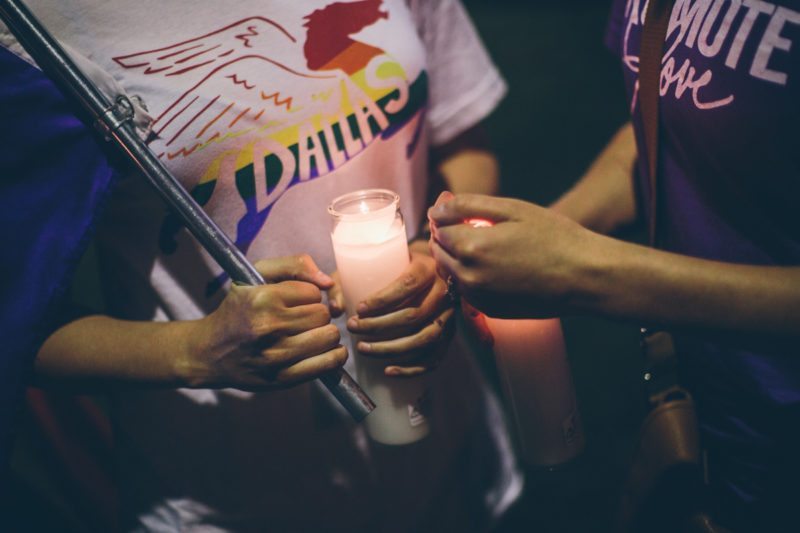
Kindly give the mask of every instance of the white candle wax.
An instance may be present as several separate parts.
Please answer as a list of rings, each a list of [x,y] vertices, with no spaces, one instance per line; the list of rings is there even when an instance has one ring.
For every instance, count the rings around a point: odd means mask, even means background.
[[[511,408],[524,460],[534,466],[551,467],[567,462],[583,450],[585,442],[562,332],[559,319],[536,320],[506,320],[487,317],[487,323],[494,337],[494,351],[503,389]]]
[[[333,249],[344,295],[348,317],[356,314],[356,306],[371,295],[387,286],[401,275],[409,264],[409,253],[403,219],[396,215],[396,202],[387,206],[369,200],[353,204],[339,219],[332,233]],[[353,335],[351,351],[355,359],[358,382],[376,403],[376,409],[364,420],[369,436],[380,443],[396,445],[412,443],[426,436],[430,428],[422,410],[425,393],[424,378],[400,379],[385,376],[384,369],[393,360],[363,356],[356,349],[358,338]],[[331,209],[336,212],[336,200]]]

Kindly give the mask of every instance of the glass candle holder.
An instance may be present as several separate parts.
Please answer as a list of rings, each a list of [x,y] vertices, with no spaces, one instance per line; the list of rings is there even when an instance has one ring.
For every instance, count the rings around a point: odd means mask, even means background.
[[[335,198],[328,209],[333,221],[331,239],[348,317],[355,315],[357,305],[398,278],[408,266],[410,261],[405,227],[399,206],[399,195],[386,189],[369,189],[354,192]],[[428,435],[429,425],[425,413],[426,386],[424,377],[404,379],[388,377],[383,373],[386,366],[397,363],[397,359],[376,358],[362,355],[357,351],[358,336],[352,335],[351,340],[351,353],[354,358],[359,383],[376,403],[376,408],[365,420],[366,429],[372,439],[383,444],[400,445],[414,442]]]

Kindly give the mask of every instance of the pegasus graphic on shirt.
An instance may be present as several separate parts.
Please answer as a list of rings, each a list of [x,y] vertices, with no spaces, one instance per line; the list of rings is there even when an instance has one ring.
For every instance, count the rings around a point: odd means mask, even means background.
[[[290,186],[323,176],[342,166],[376,140],[389,137],[416,117],[416,131],[406,151],[409,159],[414,152],[424,120],[424,109],[427,99],[427,77],[424,71],[410,82],[401,64],[380,48],[352,37],[362,30],[390,17],[388,12],[381,9],[382,0],[333,3],[304,16],[305,37],[301,40],[276,21],[258,15],[235,22],[203,36],[151,50],[113,58],[122,68],[139,70],[142,75],[186,80],[186,90],[164,110],[156,110],[151,147],[161,159],[191,158],[213,149],[216,153],[190,194],[203,206],[212,199],[219,180],[233,180],[246,210],[236,227],[235,243],[245,254],[268,218],[272,206]],[[174,215],[166,216],[158,239],[162,253],[173,253],[178,245],[175,236],[183,225]],[[208,283],[205,295],[212,296],[228,278],[224,273]]]

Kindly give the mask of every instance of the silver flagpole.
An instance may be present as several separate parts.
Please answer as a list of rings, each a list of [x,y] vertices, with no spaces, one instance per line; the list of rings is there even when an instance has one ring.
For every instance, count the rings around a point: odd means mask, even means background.
[[[62,91],[92,117],[97,128],[126,154],[129,160],[137,166],[168,205],[173,209],[193,235],[230,277],[233,282],[248,285],[264,284],[265,280],[223,231],[217,226],[138,136],[132,125],[133,106],[127,98],[120,96],[113,103],[81,72],[59,44],[21,0],[0,0],[0,17],[39,66],[59,87]],[[360,421],[376,407],[373,402],[346,371],[340,369],[324,375],[319,379],[356,421]]]

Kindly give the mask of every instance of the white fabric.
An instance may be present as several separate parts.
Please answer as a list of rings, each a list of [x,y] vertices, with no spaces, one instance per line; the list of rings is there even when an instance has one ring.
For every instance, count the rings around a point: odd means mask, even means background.
[[[328,0],[208,2],[192,0],[155,1],[29,0],[29,4],[57,37],[101,68],[129,93],[141,97],[154,119],[152,148],[252,260],[308,252],[325,272],[334,270],[326,206],[336,196],[359,188],[385,187],[398,192],[410,237],[417,227],[426,207],[428,147],[448,141],[489,114],[506,89],[458,1],[369,0],[333,3]],[[313,530],[416,531],[464,520],[461,530],[482,529],[515,499],[522,486],[499,409],[461,343],[456,345],[432,379],[432,435],[414,446],[391,448],[376,446],[327,400],[326,391],[311,384],[268,394],[199,390],[119,392],[114,401],[124,503],[132,527],[153,531],[300,531]],[[117,315],[132,319],[196,319],[213,310],[224,296],[220,269],[184,230],[175,231],[164,207],[140,178],[133,176],[121,182],[101,230],[99,246],[110,304]]]

